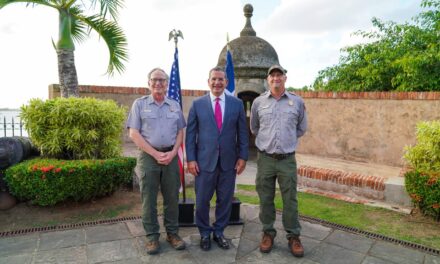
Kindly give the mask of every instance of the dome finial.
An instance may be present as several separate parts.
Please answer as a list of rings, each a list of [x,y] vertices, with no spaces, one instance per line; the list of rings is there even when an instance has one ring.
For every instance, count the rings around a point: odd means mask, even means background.
[[[246,22],[245,26],[242,31],[241,30],[240,36],[256,36],[256,32],[255,31],[252,27],[251,22],[251,18],[253,14],[253,6],[250,4],[246,4],[243,9],[244,13],[244,15],[246,18]]]

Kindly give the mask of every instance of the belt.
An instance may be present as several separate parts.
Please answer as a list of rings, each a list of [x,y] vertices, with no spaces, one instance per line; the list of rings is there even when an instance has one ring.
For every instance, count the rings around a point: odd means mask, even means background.
[[[257,150],[261,153],[267,156],[277,160],[283,160],[296,154],[294,153],[296,152],[286,153],[281,154],[275,153],[271,154],[264,151],[259,150]]]
[[[169,146],[167,147],[163,147],[159,148],[153,147],[154,149],[160,152],[168,152],[172,150],[174,146]]]

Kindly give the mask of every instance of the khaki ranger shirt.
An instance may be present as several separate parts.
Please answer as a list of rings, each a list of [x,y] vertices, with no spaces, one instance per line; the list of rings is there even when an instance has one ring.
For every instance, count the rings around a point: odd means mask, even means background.
[[[133,128],[138,130],[143,138],[154,148],[162,148],[174,146],[178,132],[183,128],[187,126],[180,106],[176,101],[166,97],[161,105],[157,104],[154,100],[152,96],[143,96],[143,97],[136,99],[133,104],[126,123],[126,128]]]
[[[307,116],[305,111],[305,107],[303,99],[297,95],[285,92],[278,101],[271,94],[269,90],[255,99],[252,105],[251,111],[250,124],[251,132],[256,135],[256,146],[260,151],[264,151],[270,154],[285,154],[294,152],[297,146],[299,137],[303,136],[307,128]]]

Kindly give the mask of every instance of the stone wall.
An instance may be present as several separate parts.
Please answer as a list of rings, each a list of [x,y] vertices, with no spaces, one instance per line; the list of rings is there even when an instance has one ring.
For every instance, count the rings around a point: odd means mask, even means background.
[[[371,162],[389,165],[399,166],[403,164],[402,156],[404,152],[404,147],[415,143],[415,127],[417,122],[427,120],[440,120],[440,92],[338,92],[299,92],[296,93],[304,98],[309,120],[309,130],[301,140],[298,149],[299,153],[359,161]],[[110,87],[81,85],[80,90],[81,96],[94,97],[106,99],[112,99],[125,106],[129,109],[135,99],[149,93],[148,88],[134,87]],[[207,90],[183,90],[183,109],[186,118],[193,98],[206,94]],[[52,84],[49,88],[49,98],[59,96],[59,88]]]
[[[308,92],[297,93],[304,98],[309,118],[309,130],[300,143],[298,151],[300,153],[339,158],[357,161],[368,161],[383,164],[399,166],[403,164],[402,156],[406,145],[416,144],[415,131],[417,122],[428,120],[440,120],[440,92],[402,92],[398,93],[380,92],[363,93],[359,92],[344,93]]]

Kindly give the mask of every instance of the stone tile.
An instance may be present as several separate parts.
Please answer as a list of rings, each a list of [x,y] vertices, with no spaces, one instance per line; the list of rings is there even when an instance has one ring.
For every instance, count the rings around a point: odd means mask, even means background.
[[[425,263],[423,264],[440,264],[440,256],[435,256],[428,254],[426,254],[425,257]]]
[[[188,250],[177,250],[173,249],[170,251],[165,252],[167,253],[159,253],[157,263],[178,264],[191,264],[196,263],[196,261],[193,256],[192,256]],[[149,263],[148,260],[147,263]]]
[[[252,222],[246,222],[244,225],[243,229],[242,238],[245,238],[249,240],[256,241],[260,241],[262,236],[262,228],[261,224],[259,224]]]
[[[17,255],[17,253],[21,253],[32,252],[37,249],[38,234],[33,234],[29,235],[21,236],[5,238],[0,239],[0,256],[11,255]]]
[[[145,231],[143,227],[142,222],[141,220],[138,220],[134,221],[128,221],[124,224],[126,224],[129,231],[133,237],[144,236],[146,235]]]
[[[369,255],[401,264],[412,264],[423,263],[424,258],[424,254],[421,252],[416,250],[393,244],[381,241],[377,241],[372,247],[369,253]]]
[[[30,264],[32,260],[32,254],[30,253],[24,253],[26,254],[12,255],[8,256],[0,257],[0,264]]]
[[[92,243],[109,241],[125,239],[132,237],[125,223],[120,223],[116,224],[106,225],[101,225],[89,227],[86,228],[86,241],[88,244]]]
[[[72,230],[58,231],[43,233],[40,234],[39,250],[47,250],[59,248],[74,247],[85,245],[85,229],[74,229]]]
[[[237,257],[239,259],[258,249],[259,251],[259,242],[246,239],[247,238],[241,238],[240,241],[238,248]]]
[[[287,248],[280,249],[279,247],[274,247],[270,253],[262,253],[257,249],[242,257],[238,259],[236,263],[240,263],[267,264],[273,264],[278,263],[282,264],[287,263],[303,263],[304,259],[299,259],[292,256],[287,250]]]
[[[230,225],[224,230],[224,234],[226,238],[231,239],[236,238],[240,238],[243,229],[243,225]]]
[[[199,232],[197,228],[198,227],[180,227],[179,230],[179,234],[183,239],[183,237],[187,237],[193,234],[198,234]]]
[[[307,237],[319,240],[324,240],[332,231],[332,229],[321,225],[312,223],[305,221],[301,221],[300,223],[302,228],[301,233],[302,236],[307,236]]]
[[[366,256],[366,257],[362,263],[363,264],[394,264],[394,262],[392,262],[384,260],[374,257],[370,256]]]
[[[199,243],[197,239],[197,243],[193,243],[187,247],[188,252],[189,252],[196,263],[219,264],[234,263],[237,253],[237,248],[233,247],[227,250],[222,249],[218,247],[214,241],[212,244],[211,250],[207,251],[200,250]]]
[[[364,255],[360,253],[354,251],[348,250],[338,246],[322,242],[322,243],[313,250],[307,257],[312,260],[318,262],[322,264],[359,264],[364,260]]]
[[[79,247],[61,248],[51,249],[53,250],[40,251],[36,253],[34,259],[33,263],[38,264],[64,263],[79,264],[87,264],[86,251],[86,246],[81,246]]]
[[[342,247],[348,249],[359,252],[365,254],[368,252],[372,245],[375,241],[364,236],[349,233],[338,230],[336,230],[330,234],[324,241],[328,243],[334,244]]]
[[[142,259],[136,258],[132,258],[134,259],[126,259],[118,261],[104,262],[100,262],[100,264],[141,264],[146,263],[141,260]],[[151,262],[146,262],[149,263]]]
[[[98,263],[103,262],[118,261],[128,259],[136,258],[139,256],[136,243],[136,239],[128,239],[126,240],[119,240],[107,242],[96,243],[87,245],[87,255],[88,263]]]

